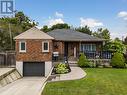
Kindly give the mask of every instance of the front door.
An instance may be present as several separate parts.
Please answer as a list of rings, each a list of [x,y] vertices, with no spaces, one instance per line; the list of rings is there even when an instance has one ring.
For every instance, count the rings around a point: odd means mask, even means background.
[[[64,45],[64,56],[66,56],[67,58],[68,54],[68,42],[65,42]]]

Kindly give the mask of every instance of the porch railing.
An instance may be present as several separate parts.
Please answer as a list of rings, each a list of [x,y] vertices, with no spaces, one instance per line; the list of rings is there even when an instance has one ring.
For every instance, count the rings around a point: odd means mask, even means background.
[[[99,59],[97,58],[102,59],[111,59],[112,57],[113,52],[107,51],[97,51],[99,52],[95,51],[85,51],[87,52],[83,52],[86,56],[88,59]]]
[[[100,52],[94,51],[88,51],[86,52],[81,52],[79,53],[84,53],[87,58],[90,59],[111,59],[113,54],[113,52],[107,51],[98,51]],[[55,62],[65,62],[66,61],[67,62],[69,57],[64,55],[65,54],[60,54],[56,56],[52,55],[52,61]],[[80,54],[79,56],[76,57],[79,58]]]
[[[52,55],[52,61],[55,62],[63,62],[68,61],[68,56],[67,58],[64,54],[60,54],[57,56],[56,57],[53,53]]]

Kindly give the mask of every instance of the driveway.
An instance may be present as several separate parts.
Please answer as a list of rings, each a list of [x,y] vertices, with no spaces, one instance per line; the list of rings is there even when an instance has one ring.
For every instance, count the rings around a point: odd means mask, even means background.
[[[7,85],[7,86],[0,88],[0,95],[39,95],[40,92],[45,81],[45,78],[43,77],[25,77],[23,78],[18,80],[12,83]]]

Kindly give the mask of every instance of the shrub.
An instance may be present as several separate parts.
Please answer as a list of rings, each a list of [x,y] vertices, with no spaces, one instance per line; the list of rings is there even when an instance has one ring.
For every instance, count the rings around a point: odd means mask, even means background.
[[[112,67],[118,68],[122,68],[126,67],[125,59],[123,55],[123,54],[116,52],[113,57],[112,56],[111,63]]]
[[[68,65],[67,65],[64,63],[60,63],[56,65],[54,69],[56,74],[61,74],[68,73],[69,72]]]
[[[81,67],[91,67],[92,66],[92,62],[90,65],[90,62],[83,53],[81,53],[79,58],[78,65]]]

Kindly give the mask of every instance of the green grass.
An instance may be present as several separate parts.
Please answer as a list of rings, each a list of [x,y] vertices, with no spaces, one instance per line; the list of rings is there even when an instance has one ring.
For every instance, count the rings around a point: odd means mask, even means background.
[[[43,91],[42,95],[127,95],[127,70],[125,69],[103,69],[105,68],[100,69],[94,68],[90,68],[92,69],[83,69],[87,72],[87,76],[85,78],[78,80],[69,81],[57,82],[48,83]]]

